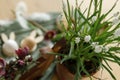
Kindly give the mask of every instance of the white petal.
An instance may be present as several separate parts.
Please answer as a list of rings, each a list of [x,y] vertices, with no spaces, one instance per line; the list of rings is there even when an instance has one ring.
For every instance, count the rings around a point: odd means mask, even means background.
[[[117,17],[119,14],[119,12],[115,12],[117,13],[113,14],[114,17]]]
[[[96,47],[94,46],[96,46],[100,43],[98,42],[92,42],[91,46],[94,48]]]
[[[104,49],[105,52],[108,52],[109,51],[109,47],[107,46],[105,46]]]
[[[80,38],[78,37],[75,38],[75,43],[79,43],[80,42]]]
[[[116,18],[112,21],[112,25],[118,24],[120,21],[118,18]]]
[[[89,35],[87,36],[85,36],[84,40],[85,42],[89,42],[91,40],[91,36]]]
[[[102,52],[102,46],[98,45],[96,46],[95,47],[95,51],[94,49],[95,53],[99,53]]]

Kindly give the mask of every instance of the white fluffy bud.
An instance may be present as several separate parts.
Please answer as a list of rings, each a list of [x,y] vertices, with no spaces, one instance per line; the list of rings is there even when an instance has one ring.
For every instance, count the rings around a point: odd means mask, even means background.
[[[75,43],[79,43],[80,42],[80,38],[78,37],[75,38]]]
[[[85,36],[84,40],[85,42],[89,42],[91,40],[91,36],[89,35],[87,36]]]
[[[97,45],[96,47],[95,45],[95,51],[94,49],[95,53],[99,53],[102,52],[102,46],[101,45]]]

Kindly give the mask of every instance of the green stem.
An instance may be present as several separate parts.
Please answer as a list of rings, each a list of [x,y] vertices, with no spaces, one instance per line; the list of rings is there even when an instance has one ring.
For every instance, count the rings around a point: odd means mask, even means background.
[[[90,13],[90,12],[92,5],[93,0],[91,0],[90,3],[88,11],[87,18],[89,17]]]

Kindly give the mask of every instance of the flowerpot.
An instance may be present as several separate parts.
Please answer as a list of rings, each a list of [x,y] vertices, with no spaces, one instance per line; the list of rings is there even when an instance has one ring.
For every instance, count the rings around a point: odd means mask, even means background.
[[[61,64],[59,62],[56,66],[56,72],[58,79],[59,80],[74,80],[75,79],[75,75],[77,71],[77,64],[76,66],[77,62],[75,59],[70,59],[65,61]],[[98,57],[96,56],[94,56],[90,59],[92,60],[88,60],[86,59],[83,64],[85,69],[90,75],[91,76],[92,76],[99,71],[100,67],[100,64],[102,60]],[[59,50],[57,51],[59,54],[63,54],[67,55],[69,49],[69,45],[66,45],[65,41],[66,42],[65,38],[64,40],[63,38],[62,40],[57,43],[57,44],[64,41],[64,46],[61,46]],[[84,71],[82,70],[82,66],[81,66],[78,68],[82,71],[79,71],[81,76],[83,76],[80,78],[84,79],[88,77]],[[64,57],[60,56],[59,55],[58,60],[62,60],[63,58]],[[83,57],[82,55],[81,58]]]
[[[56,74],[57,74],[57,78],[53,80],[74,80],[75,77],[75,74],[71,73],[67,68],[68,68],[63,65],[63,64],[57,64],[57,66],[56,66]],[[97,71],[91,74],[91,76],[93,78],[93,80],[98,80],[100,74],[100,71],[98,69]],[[82,76],[82,80],[89,80],[90,78],[84,75]],[[81,80],[80,78],[79,80]],[[93,76],[93,77],[92,76]]]

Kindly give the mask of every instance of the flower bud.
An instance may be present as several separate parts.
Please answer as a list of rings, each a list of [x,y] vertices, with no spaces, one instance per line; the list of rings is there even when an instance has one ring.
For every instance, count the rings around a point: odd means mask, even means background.
[[[26,63],[22,60],[18,60],[17,64],[18,62],[18,66],[24,66],[25,64]]]
[[[26,55],[27,56],[29,54],[29,50],[28,47],[24,47],[26,48],[18,48],[20,49],[16,50],[16,53],[19,59],[24,59]]]
[[[99,53],[102,52],[102,46],[98,45],[96,46],[95,47],[94,53],[95,51],[95,53]]]
[[[84,40],[85,42],[89,42],[91,40],[91,36],[89,35],[87,36],[85,36]]]
[[[78,37],[75,38],[75,43],[79,44],[78,43],[80,42],[80,38]]]

